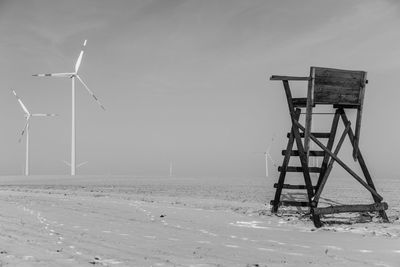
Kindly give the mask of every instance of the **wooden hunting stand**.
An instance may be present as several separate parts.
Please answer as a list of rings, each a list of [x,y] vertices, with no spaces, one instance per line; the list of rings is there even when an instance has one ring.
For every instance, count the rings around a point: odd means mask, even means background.
[[[276,189],[275,198],[271,202],[273,214],[277,212],[280,205],[309,207],[311,216],[316,227],[322,227],[320,215],[347,212],[364,212],[377,211],[386,223],[388,219],[385,211],[388,207],[387,203],[382,202],[383,198],[377,192],[362,155],[358,148],[365,86],[367,83],[366,72],[316,67],[311,67],[309,77],[278,76],[274,75],[269,80],[281,80],[286,94],[292,124],[291,131],[287,134],[288,140],[286,150],[281,151],[284,157],[282,165],[277,169],[280,173],[278,182],[273,185]],[[372,194],[374,204],[350,205],[341,205],[325,207],[318,207],[319,200],[335,161]],[[313,113],[313,108],[317,105],[332,105],[335,110],[330,132],[311,132],[311,128]],[[353,159],[358,161],[365,177],[365,181],[360,177],[337,156],[347,135],[353,148]],[[281,201],[282,189],[306,189],[308,201]],[[307,98],[292,98],[289,81],[308,81]],[[304,185],[285,184],[286,172],[302,172],[304,177]],[[350,121],[346,115],[345,109],[357,109],[357,116],[354,133],[350,125]],[[345,128],[334,150],[333,147],[340,117],[344,124]],[[323,157],[320,167],[309,167],[309,157]],[[291,156],[300,158],[301,167],[288,166]],[[323,150],[317,151],[309,150],[310,139]],[[309,173],[319,173],[317,183],[313,185]],[[301,113],[306,115],[304,127],[299,121]],[[327,139],[327,145],[323,144],[319,139]],[[298,150],[292,149],[295,141]],[[301,108],[305,108],[305,112],[302,113]]]

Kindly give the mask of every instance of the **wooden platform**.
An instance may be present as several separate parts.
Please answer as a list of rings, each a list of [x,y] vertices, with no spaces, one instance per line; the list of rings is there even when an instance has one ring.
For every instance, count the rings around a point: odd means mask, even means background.
[[[321,215],[348,212],[378,212],[384,221],[389,221],[385,212],[389,205],[383,201],[383,197],[377,192],[358,145],[360,133],[363,104],[367,73],[363,71],[342,70],[329,68],[310,67],[310,76],[306,77],[272,75],[270,79],[282,81],[286,96],[292,125],[291,130],[287,135],[288,140],[286,149],[282,150],[283,160],[282,165],[278,167],[279,175],[278,181],[273,185],[276,189],[274,198],[271,202],[273,212],[277,212],[281,205],[286,205],[300,207],[308,207],[316,228],[322,226],[320,219]],[[335,162],[343,168],[366,189],[370,192],[373,200],[373,204],[354,204],[323,207],[318,207],[320,198]],[[311,132],[313,110],[316,105],[330,105],[336,110],[333,115],[331,127],[329,132]],[[353,150],[353,157],[360,165],[364,178],[361,177],[348,166],[338,155],[346,137],[350,140]],[[308,84],[307,97],[293,98],[289,82],[306,81]],[[306,190],[307,201],[281,200],[282,190]],[[304,184],[291,184],[285,181],[287,172],[297,172],[303,174]],[[357,109],[357,114],[354,133],[344,109]],[[318,157],[322,159],[319,166],[309,166],[309,157]],[[345,128],[340,136],[339,140],[335,141],[339,122],[341,118]],[[298,157],[301,166],[289,166],[291,157]],[[318,173],[318,180],[316,184],[312,183],[310,173]],[[309,149],[311,140],[322,150]],[[304,127],[299,121],[301,114],[306,114]],[[318,139],[325,139],[324,143]]]

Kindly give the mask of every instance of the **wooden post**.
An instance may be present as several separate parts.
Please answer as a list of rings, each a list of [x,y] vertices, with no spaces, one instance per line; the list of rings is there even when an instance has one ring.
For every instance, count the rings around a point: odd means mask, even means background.
[[[310,79],[308,83],[307,97],[306,110],[305,129],[304,136],[304,149],[306,153],[307,164],[308,164],[309,152],[310,135],[312,124],[312,108],[314,104],[313,101],[314,87],[315,69],[311,67],[310,74]]]
[[[353,159],[357,162],[357,158],[359,142],[360,136],[361,122],[363,108],[363,104],[365,91],[365,84],[367,81],[367,76],[366,78],[367,73],[364,73],[361,85],[360,84],[359,99],[359,105],[357,109],[357,116],[355,130],[355,136],[352,142],[353,146]]]

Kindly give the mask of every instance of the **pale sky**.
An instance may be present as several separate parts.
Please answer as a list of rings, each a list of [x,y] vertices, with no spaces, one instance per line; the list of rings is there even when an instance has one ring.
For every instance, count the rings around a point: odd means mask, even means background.
[[[269,81],[269,76],[273,74],[308,76],[310,66],[318,66],[367,71],[369,82],[366,91],[360,146],[373,176],[396,178],[398,170],[395,166],[400,148],[397,138],[400,127],[397,108],[400,91],[398,79],[400,71],[400,3],[396,1],[355,0],[351,1],[289,0],[281,1],[253,0],[249,1],[175,0],[110,1],[100,0],[69,1],[41,0],[31,1],[0,0],[0,110],[0,175],[22,174],[25,155],[25,141],[19,144],[18,139],[25,122],[22,111],[9,89],[15,89],[30,110],[37,113],[56,113],[61,116],[54,118],[33,118],[30,130],[31,174],[68,174],[70,169],[61,161],[70,159],[71,101],[71,82],[67,79],[31,77],[36,73],[72,71],[84,40],[89,39],[79,74],[108,110],[102,112],[81,85],[77,84],[77,162],[89,162],[77,170],[77,174],[113,174],[168,175],[170,160],[177,176],[264,176],[264,157],[262,153],[271,143],[271,154],[278,165],[282,160],[280,152],[286,145],[285,135],[291,124],[281,83]],[[351,164],[351,150],[347,142],[341,155]],[[320,119],[315,122],[317,128],[324,128],[328,124]],[[306,88],[306,84],[297,83],[296,88]],[[272,179],[276,179],[277,171],[272,170]]]

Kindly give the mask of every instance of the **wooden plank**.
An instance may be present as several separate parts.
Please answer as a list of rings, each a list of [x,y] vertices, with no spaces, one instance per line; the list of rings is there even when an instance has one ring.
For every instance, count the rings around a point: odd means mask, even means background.
[[[314,135],[314,137],[319,138],[330,138],[331,134],[330,132],[326,133],[327,132],[314,132],[310,134]],[[302,138],[304,138],[304,134],[302,131],[300,134],[301,139]],[[290,134],[291,133],[287,133],[287,138],[289,138]]]
[[[367,204],[348,205],[330,206],[329,207],[313,208],[313,210],[314,214],[318,215],[329,214],[339,213],[350,212],[366,212],[383,211],[388,209],[388,205],[385,201],[381,203]]]
[[[333,108],[338,109],[338,108],[353,109],[358,109],[359,107],[358,103],[357,105],[343,104],[335,104],[334,103]]]
[[[287,166],[285,170],[282,166],[279,166],[278,169],[279,173],[280,172],[284,170],[287,172],[303,172],[303,167],[293,166]],[[320,173],[321,169],[322,168],[316,167],[308,167],[309,172],[312,173]]]
[[[331,68],[321,67],[310,67],[314,69],[315,73],[315,77],[318,78],[336,79],[343,80],[354,80],[356,81],[363,80],[365,72],[366,71],[354,70],[348,70]]]
[[[304,207],[308,207],[310,206],[309,202],[301,201],[281,201],[280,200],[279,205],[290,206]]]
[[[319,140],[312,136],[310,136],[313,141],[322,149],[332,157],[336,161],[351,175],[361,184],[369,191],[381,201],[383,200],[382,196],[379,195],[374,188],[372,188],[366,183],[350,168],[341,160],[336,156],[319,141]],[[295,124],[303,131],[305,130],[304,127],[297,121],[292,122]]]
[[[309,152],[309,156],[319,157],[323,157],[325,154],[325,152],[323,151],[316,151],[312,150],[310,151]],[[293,150],[290,152],[290,156],[299,156],[299,151],[297,150]],[[281,151],[282,155],[285,155],[286,151],[284,150]]]
[[[352,78],[345,78],[336,76],[316,76],[315,79],[315,86],[319,86],[323,87],[326,86],[330,86],[338,88],[349,89],[356,89],[362,86],[362,75],[358,75]]]
[[[323,86],[319,85],[315,87],[314,95],[316,104],[328,104],[351,105],[359,105],[360,97],[360,88],[339,88],[334,86],[328,85]]]
[[[310,77],[306,77],[290,76],[284,76],[276,75],[272,75],[270,78],[270,80],[283,80],[290,81],[288,80],[293,81],[307,81],[311,78]]]
[[[293,98],[292,101],[294,107],[306,107],[307,99],[308,98]]]
[[[313,80],[315,88],[314,93],[314,100],[316,104],[329,104],[352,105],[361,105],[363,96],[361,90],[365,87],[366,81],[366,72],[362,71],[343,70],[317,67],[313,67],[315,71],[315,79]]]
[[[307,189],[305,185],[297,185],[283,184],[282,188],[285,189]],[[278,188],[278,184],[276,183],[274,183],[274,188]],[[315,188],[315,186],[312,187]]]

